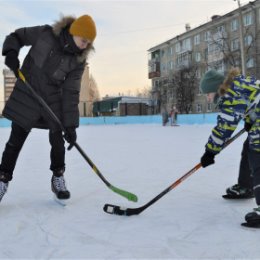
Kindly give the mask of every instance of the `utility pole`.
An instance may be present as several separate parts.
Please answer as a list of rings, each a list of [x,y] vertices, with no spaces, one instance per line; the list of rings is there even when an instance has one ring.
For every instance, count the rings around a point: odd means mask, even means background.
[[[242,12],[240,1],[241,0],[233,0],[238,2],[239,19],[239,36],[240,42],[241,58],[241,64],[242,74],[246,76],[246,70],[245,61],[244,44],[244,28]]]

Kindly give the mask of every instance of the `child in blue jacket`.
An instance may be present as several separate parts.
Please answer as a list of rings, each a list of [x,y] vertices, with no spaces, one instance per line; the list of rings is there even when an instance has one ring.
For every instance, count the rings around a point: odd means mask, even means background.
[[[239,69],[233,68],[228,74],[226,78],[220,73],[214,70],[211,70],[205,73],[200,85],[201,91],[207,95],[208,100],[215,100],[215,103],[220,96],[218,105],[220,112],[217,118],[217,125],[213,128],[205,147],[205,152],[201,158],[201,163],[204,168],[214,163],[214,157],[221,151],[224,144],[232,135],[241,119],[245,120],[248,133],[248,162],[252,171],[253,183],[253,189],[257,206],[254,210],[246,215],[245,218],[248,223],[260,223],[260,102],[260,82],[253,77],[246,77],[240,74]]]

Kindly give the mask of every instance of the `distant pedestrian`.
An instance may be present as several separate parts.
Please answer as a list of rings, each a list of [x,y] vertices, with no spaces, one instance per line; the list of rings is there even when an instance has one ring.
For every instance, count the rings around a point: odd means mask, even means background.
[[[162,112],[162,125],[165,126],[166,126],[169,121],[169,115],[166,109]]]
[[[174,107],[173,105],[173,107],[170,112],[170,122],[171,126],[177,125],[177,122],[178,110],[175,105]]]

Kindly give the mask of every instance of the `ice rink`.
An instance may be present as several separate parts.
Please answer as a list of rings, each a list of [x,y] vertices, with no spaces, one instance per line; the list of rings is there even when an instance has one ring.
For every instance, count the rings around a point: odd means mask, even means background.
[[[216,157],[216,164],[205,169],[200,169],[154,204],[139,215],[128,217],[107,214],[103,212],[103,204],[110,203],[126,207],[138,207],[144,205],[196,165],[204,151],[204,147],[213,125],[198,125],[174,127],[163,127],[159,125],[108,125],[104,126],[81,126],[78,130],[78,143],[93,161],[107,180],[117,187],[135,193],[140,200],[136,203],[130,202],[108,189],[74,147],[67,155],[65,178],[72,197],[65,208],[53,202],[53,197],[50,187],[49,154],[48,131],[33,129],[21,152],[13,179],[5,196],[0,205],[0,259],[81,259],[213,259],[260,259],[260,230],[241,227],[245,214],[252,210],[255,205],[254,199],[241,201],[228,201],[223,199],[222,195],[227,187],[236,183],[242,145],[246,137],[246,133]],[[0,140],[1,154],[9,135],[10,128],[0,128]]]

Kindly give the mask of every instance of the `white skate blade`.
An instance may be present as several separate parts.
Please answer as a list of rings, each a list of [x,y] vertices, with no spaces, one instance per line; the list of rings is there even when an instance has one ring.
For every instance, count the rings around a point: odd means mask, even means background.
[[[55,202],[64,207],[67,206],[68,199],[59,199],[55,196],[57,195],[53,195],[53,198]]]

